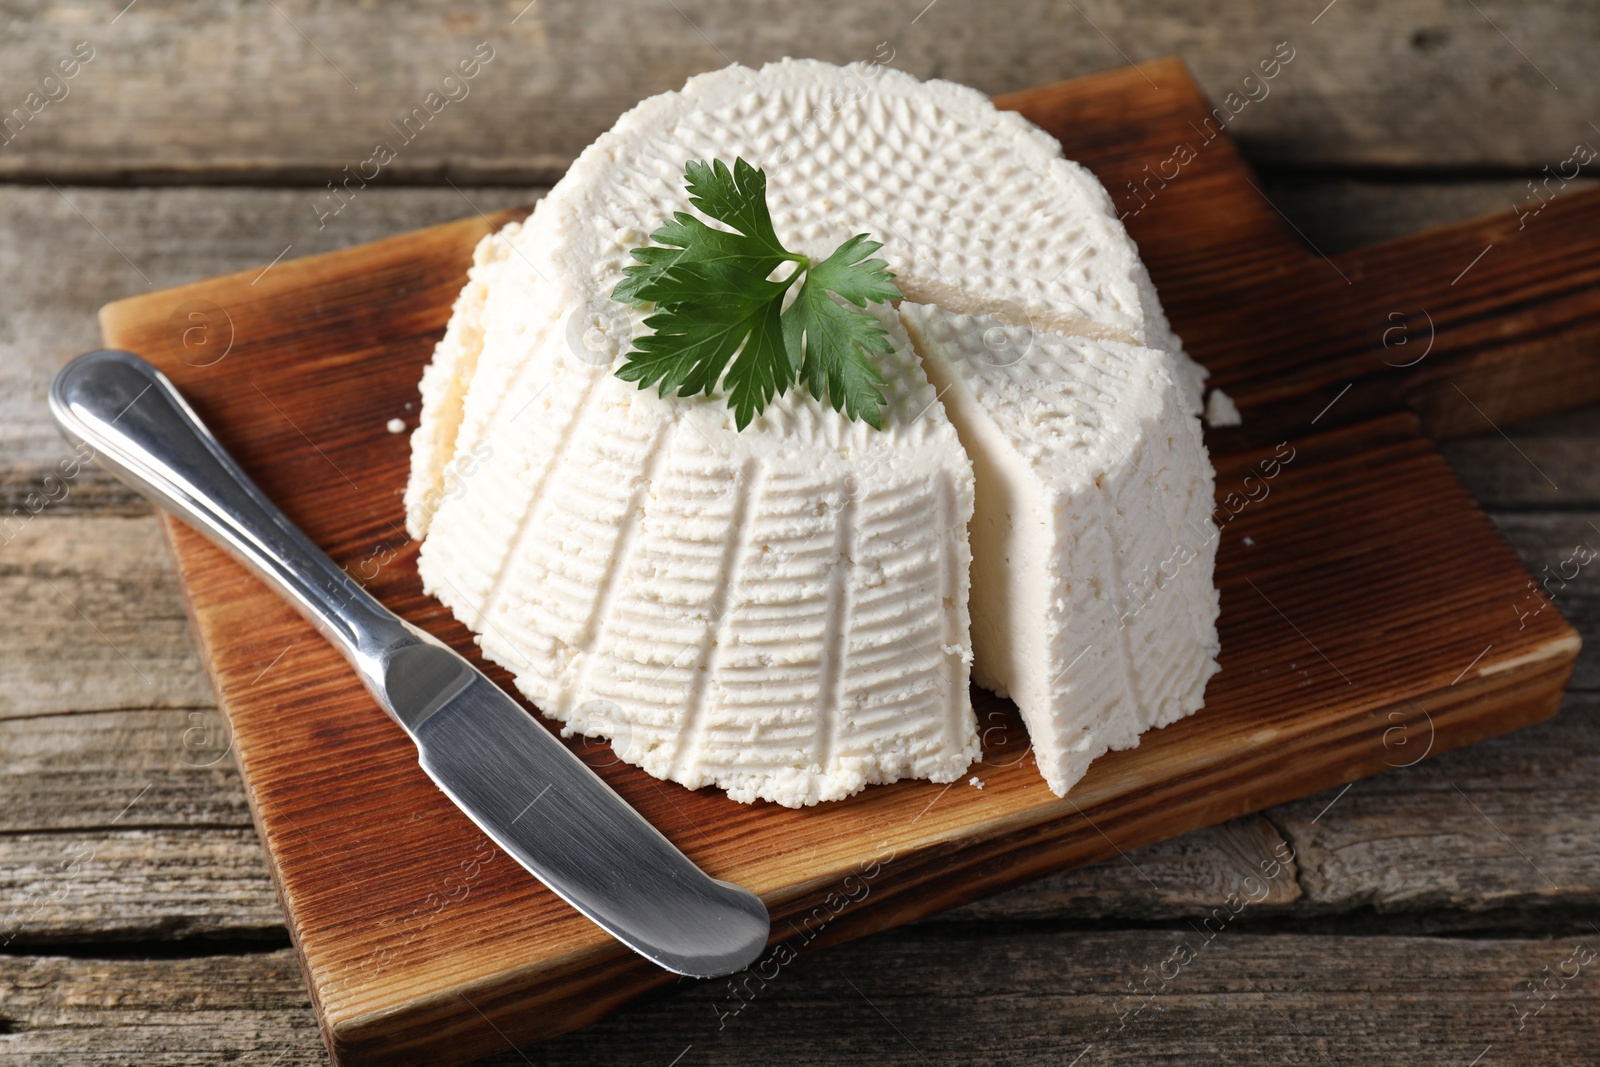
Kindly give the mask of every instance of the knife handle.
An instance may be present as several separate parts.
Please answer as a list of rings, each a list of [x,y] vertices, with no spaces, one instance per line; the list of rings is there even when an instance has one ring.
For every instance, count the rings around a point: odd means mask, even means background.
[[[51,412],[67,438],[92,447],[96,462],[212,539],[284,596],[348,657],[370,689],[379,687],[394,652],[407,645],[438,642],[392,614],[316,546],[254,484],[192,410],[168,378],[141,357],[122,350],[96,350],[77,357],[56,375],[50,391]]]

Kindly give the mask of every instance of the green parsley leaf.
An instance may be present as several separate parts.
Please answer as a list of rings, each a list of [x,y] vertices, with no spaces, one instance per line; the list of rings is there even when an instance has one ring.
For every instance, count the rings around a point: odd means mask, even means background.
[[[709,165],[698,160],[686,163],[685,174],[691,205],[710,217],[728,225],[751,240],[761,243],[774,255],[784,259],[792,255],[783,248],[773,228],[766,199],[766,177],[764,172],[737,157],[731,174],[726,164],[717,159]]]
[[[890,338],[877,319],[831,299],[830,292],[858,307],[902,296],[882,259],[865,259],[882,246],[864,234],[852,238],[821,263],[811,267],[795,300],[783,314],[785,342],[791,354],[801,353],[799,377],[813,396],[827,401],[851,419],[860,419],[881,430],[883,396],[878,387],[886,383],[868,356],[893,354]]]
[[[635,260],[611,295],[630,305],[655,305],[645,324],[654,332],[635,341],[617,375],[644,388],[655,385],[660,396],[710,394],[723,385],[740,430],[799,379],[814,396],[846,414],[881,429],[884,380],[869,357],[893,352],[887,333],[865,306],[901,297],[884,260],[868,258],[882,246],[864,234],[851,238],[820,264],[784,248],[773,227],[766,199],[766,175],[741,158],[730,168],[721,161],[690,161],[684,170],[691,206],[731,229],[718,229],[684,212],[677,212],[650,236],[655,245],[633,250]],[[770,281],[772,274],[791,261],[796,266],[785,278]],[[787,310],[783,301],[796,281],[802,282]]]
[[[785,353],[780,313],[787,282],[774,282],[726,264],[680,261],[658,278],[639,287],[639,296],[659,309],[644,321],[655,332],[636,340],[625,364],[616,372],[623,380],[639,382],[641,389],[656,383],[661,397],[676,389],[681,396],[712,393],[732,358],[734,367],[729,371],[730,405],[735,409],[737,426],[742,429],[793,376]],[[685,289],[693,293],[692,303],[663,303],[676,300]],[[781,371],[763,365],[776,362]]]
[[[632,254],[640,263],[625,269],[626,279],[615,288],[612,298],[631,303],[649,302],[640,295],[641,288],[660,278],[671,265],[680,261],[725,263],[764,278],[786,260],[802,260],[786,251],[776,237],[767,205],[765,174],[740,158],[731,172],[724,162],[688,162],[685,174],[692,205],[712,218],[733,227],[736,233],[715,229],[685,212],[677,212],[650,236],[659,247],[636,248]]]

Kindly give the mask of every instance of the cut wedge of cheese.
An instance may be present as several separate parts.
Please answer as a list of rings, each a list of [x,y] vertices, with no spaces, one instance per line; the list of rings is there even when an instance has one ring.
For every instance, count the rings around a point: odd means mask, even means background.
[[[906,301],[900,313],[976,468],[978,500],[972,528],[972,624],[977,683],[1013,698],[1022,712],[1040,769],[1052,789],[1063,795],[1104,751],[1133,747],[1144,730],[1167,724],[1201,707],[1206,681],[1216,670],[1218,600],[1211,581],[1218,532],[1211,520],[1213,476],[1200,435],[1165,353],[1123,342],[1068,337],[1004,323],[996,317],[955,314]]]
[[[426,379],[406,501],[424,585],[477,633],[486,656],[511,670],[521,691],[570,732],[610,738],[620,758],[692,788],[716,784],[736,799],[805,805],[906,776],[953,782],[979,753],[970,701],[969,579],[980,582],[979,679],[1018,698],[1051,787],[1066,790],[1096,753],[1197,707],[1215,648],[1210,557],[1202,544],[1182,583],[1112,630],[1129,601],[1120,589],[1210,494],[1210,469],[1194,425],[1205,373],[1182,353],[1136,251],[1099,183],[1044,133],[971,89],[875,67],[786,60],[756,71],[733,66],[641,103],[585,151],[524,224],[485,240]],[[722,396],[662,399],[613,375],[646,313],[610,299],[634,248],[685,202],[684,163],[738,157],[766,171],[773,224],[784,245],[817,258],[859,232],[879,240],[907,301],[875,309],[896,346],[880,367],[890,384],[883,432],[850,422],[796,388],[738,433]],[[973,339],[1028,336],[1033,370],[995,377],[969,365]],[[1154,477],[1154,491],[1113,460],[1120,448]],[[928,375],[902,326],[901,313],[922,344]],[[1043,533],[1027,523],[1062,511]]]

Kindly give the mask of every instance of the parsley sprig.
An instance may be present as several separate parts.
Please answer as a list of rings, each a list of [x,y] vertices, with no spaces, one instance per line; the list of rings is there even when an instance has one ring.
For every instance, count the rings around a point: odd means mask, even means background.
[[[613,291],[613,298],[632,305],[655,305],[643,324],[654,332],[636,339],[616,375],[643,388],[656,385],[660,396],[710,394],[721,384],[740,430],[796,382],[846,416],[881,429],[884,380],[869,357],[893,353],[889,335],[865,306],[902,297],[884,260],[869,257],[882,246],[863,233],[852,237],[819,263],[783,247],[774,229],[767,204],[765,173],[739,157],[731,169],[721,160],[687,162],[685,176],[691,206],[730,229],[716,228],[685,212],[677,212],[650,236],[654,244],[632,251],[636,261]],[[800,286],[786,308],[784,299],[798,279]],[[775,281],[771,276],[790,263],[794,267]]]

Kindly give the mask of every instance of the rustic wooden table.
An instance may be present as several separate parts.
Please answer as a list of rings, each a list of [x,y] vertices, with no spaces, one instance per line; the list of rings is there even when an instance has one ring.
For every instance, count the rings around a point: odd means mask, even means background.
[[[1233,125],[1272,199],[1312,243],[1330,253],[1480,213],[1539,205],[1528,185],[1600,138],[1600,85],[1593,72],[1600,8],[1564,3],[1224,3],[921,0],[775,8],[726,0],[620,0],[601,9],[564,0],[339,6],[298,0],[67,0],[7,6],[0,41],[0,591],[0,1063],[311,1064],[326,1062],[214,701],[188,634],[179,592],[150,509],[97,471],[61,477],[69,452],[49,423],[43,397],[54,367],[97,342],[94,309],[112,297],[366,241],[438,221],[528,201],[628,105],[703,69],[794,54],[881,61],[1000,92],[1166,54],[1182,55],[1217,99],[1286,40],[1296,58]],[[566,1038],[489,1060],[504,1064],[1271,1063],[1592,1063],[1600,1025],[1600,566],[1600,495],[1600,410],[1588,408],[1447,445],[1457,472],[1588,640],[1563,711],[1544,725],[994,897],[927,922],[799,960],[733,1017],[723,984],[691,984]],[[1171,951],[1261,859],[1288,847],[1295,862],[1198,960],[1171,974]],[[381,141],[400,146],[375,179],[340,198],[330,193]],[[475,78],[442,86],[452,65],[477,57]]]

